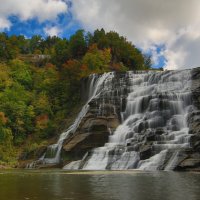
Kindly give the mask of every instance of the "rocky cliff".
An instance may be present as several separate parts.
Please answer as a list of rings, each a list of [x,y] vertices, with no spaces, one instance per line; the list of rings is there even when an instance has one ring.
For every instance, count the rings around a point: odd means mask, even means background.
[[[191,81],[192,79],[191,88],[192,98],[192,102],[196,109],[189,114],[188,118],[189,134],[191,134],[190,142],[191,148],[190,150],[181,153],[180,157],[180,161],[175,169],[180,170],[200,170],[200,68],[196,68],[191,70]]]
[[[51,146],[51,151],[55,153],[48,158],[47,153],[38,161],[43,164],[57,164],[59,163],[67,169],[132,169],[137,168],[143,170],[200,170],[200,68],[190,70],[157,72],[137,72],[115,73],[109,73],[102,75],[93,75],[83,80],[82,87],[82,96],[86,104],[72,127],[62,134],[56,145]]]
[[[103,146],[109,140],[109,136],[114,133],[114,132],[121,122],[121,116],[120,114],[125,108],[127,93],[127,88],[128,80],[122,81],[126,75],[125,73],[116,73],[115,75],[111,73],[110,77],[104,82],[100,88],[100,94],[93,98],[88,102],[89,108],[86,114],[81,121],[79,126],[74,134],[66,140],[64,141],[63,146],[62,157],[65,164],[68,162],[81,159],[86,153],[97,147]],[[90,78],[87,78],[82,81],[82,95],[83,101],[87,102],[91,94],[90,93],[91,82]],[[96,82],[98,78],[97,76]]]

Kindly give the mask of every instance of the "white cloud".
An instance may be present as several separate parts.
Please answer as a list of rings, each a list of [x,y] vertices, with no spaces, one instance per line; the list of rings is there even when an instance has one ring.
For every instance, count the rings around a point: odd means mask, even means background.
[[[0,31],[2,31],[6,29],[9,29],[11,25],[10,21],[4,18],[0,18]]]
[[[200,51],[200,1],[198,0],[141,0],[95,0],[73,0],[73,5],[72,10],[76,19],[79,20],[86,29],[91,30],[104,27],[107,31],[114,30],[124,35],[135,44],[142,48],[145,51],[152,50],[155,62],[157,62],[159,56],[163,55],[166,58],[165,67],[169,69],[178,69],[186,67],[194,67],[200,65],[200,56],[197,55]],[[158,54],[155,49],[155,45],[162,45],[166,48]]]
[[[200,50],[200,31],[199,33],[200,28],[200,24],[198,25],[194,25],[193,23],[192,28],[190,25],[189,27],[182,30],[173,38],[166,43],[166,50],[163,52],[167,60],[165,64],[166,64],[166,68],[171,69],[178,69],[181,65],[183,69],[184,68],[196,67],[200,66],[200,58],[199,54]]]
[[[57,36],[63,31],[61,29],[55,26],[51,27],[45,27],[44,30],[45,34],[49,36]]]
[[[61,0],[5,0],[0,0],[0,5],[1,3],[0,10],[0,28],[3,29],[11,27],[11,23],[8,19],[9,17],[14,15],[15,16],[19,17],[20,20],[25,21],[29,19],[36,18],[41,22],[45,21],[46,20],[54,20],[59,14],[67,12],[68,8],[66,2],[65,2]]]

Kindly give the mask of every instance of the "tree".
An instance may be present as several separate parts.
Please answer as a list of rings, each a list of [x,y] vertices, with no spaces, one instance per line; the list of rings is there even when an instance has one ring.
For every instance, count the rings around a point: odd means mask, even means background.
[[[0,111],[5,113],[5,114],[8,118],[7,126],[11,128],[16,143],[21,142],[24,138],[27,133],[32,129],[33,123],[32,125],[25,122],[28,120],[33,121],[32,116],[27,115],[31,98],[31,93],[25,90],[25,88],[21,85],[19,83],[15,82],[12,87],[8,88],[5,89],[3,93],[0,93],[0,97],[1,101],[0,106]]]
[[[4,90],[6,88],[11,86],[13,82],[13,81],[10,75],[10,70],[8,66],[4,64],[0,64],[0,92]]]
[[[103,29],[99,30],[98,29],[94,31],[93,39],[93,43],[96,43],[99,49],[103,50],[103,49],[111,47],[109,45],[109,41],[106,35],[106,33],[104,29],[102,28]]]
[[[14,154],[15,154],[13,146],[13,138],[12,131],[11,129],[6,127],[6,123],[8,122],[8,118],[6,117],[4,112],[0,112],[0,161],[7,162],[9,162],[11,158],[15,156]]]
[[[30,44],[30,52],[33,53],[36,51],[34,50],[38,50],[42,51],[41,45],[43,41],[42,37],[39,35],[36,35],[32,36],[32,37],[29,42]]]
[[[53,63],[59,67],[70,58],[70,53],[68,41],[65,39],[63,40],[61,40],[57,41],[54,47],[52,58],[53,59],[51,59]]]
[[[0,124],[0,161],[7,162],[12,161],[16,155],[15,156],[15,152],[13,146],[13,139],[12,132],[10,128],[6,128],[5,126]]]
[[[37,95],[32,104],[33,104],[35,113],[37,116],[45,114],[49,115],[51,114],[52,116],[51,103],[50,104],[49,99],[47,95],[43,92],[42,92],[38,94]]]
[[[150,69],[152,65],[152,63],[151,56],[149,55],[144,55],[144,65],[146,69]]]
[[[81,76],[81,63],[77,60],[73,59],[75,60],[68,60],[64,65],[63,63],[62,70],[62,77],[67,80],[69,80],[70,84],[71,83],[75,81],[80,80]]]
[[[26,64],[20,60],[14,59],[16,60],[13,60],[9,62],[9,66],[11,70],[11,72],[10,73],[13,79],[13,80],[18,82],[26,88],[29,89],[31,89],[33,82],[31,72],[30,66]]]
[[[71,36],[69,41],[69,45],[71,56],[71,57],[75,59],[79,59],[86,53],[87,49],[87,45],[84,35],[84,30],[78,30],[75,34]]]
[[[124,37],[113,31],[106,33],[104,29],[98,29],[92,33],[85,34],[84,30],[78,30],[69,40],[65,38],[51,37],[43,38],[37,34],[30,39],[26,39],[23,35],[17,36],[15,35],[9,36],[5,33],[0,33],[0,160],[8,161],[13,155],[14,150],[13,146],[26,143],[26,139],[30,137],[30,142],[42,141],[41,138],[48,138],[55,136],[56,130],[60,129],[60,125],[65,119],[69,120],[69,114],[73,113],[73,107],[80,108],[81,104],[80,95],[81,79],[93,73],[103,73],[109,71],[114,71],[141,70],[150,68],[151,64],[151,57],[143,55],[141,51]],[[44,54],[41,56],[36,56],[31,54]]]
[[[19,50],[16,44],[16,37],[10,37],[10,38],[4,33],[0,33],[0,60],[3,61],[16,58],[17,54],[18,56]]]
[[[30,50],[29,45],[29,40],[24,37],[23,35],[16,36],[17,38],[17,45],[21,54],[28,54],[29,52],[29,48]]]
[[[111,56],[110,49],[99,50],[96,44],[93,44],[89,49],[88,51],[83,58],[83,64],[87,66],[88,66],[89,72],[92,73],[101,73],[107,71],[109,71],[109,64],[111,60]]]

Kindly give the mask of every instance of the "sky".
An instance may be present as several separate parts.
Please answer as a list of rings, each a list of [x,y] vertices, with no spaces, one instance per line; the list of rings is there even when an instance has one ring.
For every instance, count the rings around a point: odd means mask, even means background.
[[[191,68],[200,66],[200,1],[198,0],[109,0],[0,0],[1,5],[0,10],[0,31],[6,32],[10,35],[15,34],[23,34],[28,38],[35,34],[39,34],[45,37],[49,35],[52,36],[69,37],[79,29],[84,29],[92,32],[98,28],[103,28],[107,31],[113,30],[124,36],[139,48],[144,53],[152,55],[152,59],[155,67],[163,67],[166,69],[178,69]]]

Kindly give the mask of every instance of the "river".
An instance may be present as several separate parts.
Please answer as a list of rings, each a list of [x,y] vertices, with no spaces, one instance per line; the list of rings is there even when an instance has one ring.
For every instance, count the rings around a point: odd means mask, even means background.
[[[51,170],[5,170],[0,172],[0,200],[198,200],[200,197],[200,173],[157,172],[123,171],[87,171],[71,172]]]

